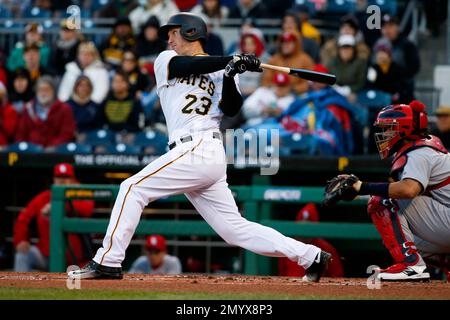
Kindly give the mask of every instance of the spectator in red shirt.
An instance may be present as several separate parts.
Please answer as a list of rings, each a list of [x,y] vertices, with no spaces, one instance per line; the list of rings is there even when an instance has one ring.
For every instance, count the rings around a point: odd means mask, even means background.
[[[327,270],[324,275],[326,277],[343,277],[344,275],[343,266],[339,255],[336,249],[327,240],[319,238],[310,239],[302,238],[296,238],[305,243],[311,244],[316,246],[327,252],[331,253],[332,257],[331,263],[329,265]],[[305,269],[287,258],[279,258],[278,269],[279,267],[279,275],[282,276],[303,277],[305,274]],[[319,214],[315,204],[309,203],[299,211],[296,218],[296,222],[308,221],[309,222],[319,222]]]
[[[8,101],[7,96],[7,91],[5,86],[0,81],[0,150],[2,150],[12,139],[16,130],[19,117],[18,113],[16,111]]]
[[[52,78],[48,76],[43,76],[38,81],[36,87],[36,98],[26,104],[20,120],[16,136],[16,142],[23,141],[41,145],[49,150],[58,145],[70,142],[74,137],[76,127],[74,117],[71,108],[67,104],[63,103],[56,98],[56,89]]]
[[[0,83],[3,83],[5,86],[7,83],[8,78],[7,76],[7,72],[4,65],[4,54],[2,50],[0,50]]]
[[[28,204],[20,213],[16,221],[14,228],[14,245],[16,249],[15,262],[15,272],[28,272],[32,270],[39,270],[46,271],[48,267],[50,228],[51,190],[45,190],[33,198]],[[78,235],[68,234],[68,247],[66,254],[68,263],[80,265],[86,260],[83,255],[83,250],[81,241]],[[54,168],[54,185],[63,185],[78,184],[72,165],[65,163],[59,163]],[[95,203],[91,200],[74,200],[66,204],[66,210],[69,216],[91,217]],[[35,220],[37,228],[38,241],[36,245],[30,245],[30,223]]]

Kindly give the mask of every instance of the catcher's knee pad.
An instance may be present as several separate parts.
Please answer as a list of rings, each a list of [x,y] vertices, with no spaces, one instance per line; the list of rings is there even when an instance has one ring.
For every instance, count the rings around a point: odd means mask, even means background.
[[[396,263],[404,262],[410,264],[414,264],[418,261],[419,257],[417,253],[417,249],[414,243],[406,239],[402,229],[398,215],[399,206],[394,199],[384,199],[378,196],[372,196],[368,203],[368,213],[381,236],[384,244],[387,248],[394,259]]]

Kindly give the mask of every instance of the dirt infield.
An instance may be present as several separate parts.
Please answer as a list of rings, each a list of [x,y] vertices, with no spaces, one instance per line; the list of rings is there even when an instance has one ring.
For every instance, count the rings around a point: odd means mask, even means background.
[[[314,297],[335,298],[356,298],[369,299],[376,298],[399,299],[450,299],[450,283],[436,281],[421,283],[382,283],[381,289],[367,289],[366,279],[345,279],[325,278],[319,283],[305,283],[297,278],[273,277],[233,276],[216,276],[194,275],[166,276],[136,275],[126,275],[123,280],[83,280],[80,287],[84,290],[102,290],[141,291],[173,293],[204,293],[213,295],[218,293],[239,294],[249,294],[254,297],[259,294],[273,296],[274,300],[279,295],[290,296],[294,298]],[[17,289],[32,288],[51,289],[49,288],[66,289],[66,274],[44,273],[0,273],[0,288]]]

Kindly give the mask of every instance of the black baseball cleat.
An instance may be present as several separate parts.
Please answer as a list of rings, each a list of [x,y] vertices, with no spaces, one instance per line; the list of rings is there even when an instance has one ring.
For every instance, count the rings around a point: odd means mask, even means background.
[[[323,274],[326,270],[330,262],[332,257],[330,253],[327,252],[322,250],[317,256],[315,260],[311,266],[306,270],[306,273],[304,277],[303,276],[303,281],[310,282],[318,282]]]
[[[81,269],[68,272],[68,277],[71,279],[123,279],[122,267],[109,267],[101,265],[92,260],[85,266]]]

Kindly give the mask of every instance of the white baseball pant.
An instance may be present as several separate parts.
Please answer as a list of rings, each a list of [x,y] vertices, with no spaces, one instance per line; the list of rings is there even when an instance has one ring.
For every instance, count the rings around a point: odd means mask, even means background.
[[[141,217],[141,213],[148,203],[163,197],[184,193],[207,223],[229,244],[238,246],[258,254],[274,257],[287,257],[306,269],[312,264],[320,251],[318,247],[306,244],[285,236],[273,229],[247,220],[240,213],[226,181],[226,161],[224,147],[220,140],[212,138],[212,130],[200,135],[194,135],[192,141],[184,143],[178,143],[177,146],[148,165],[138,173],[122,182],[112,212],[109,225],[102,246],[95,255],[94,261],[103,265],[111,267],[120,267],[125,257],[125,252],[130,242]]]

